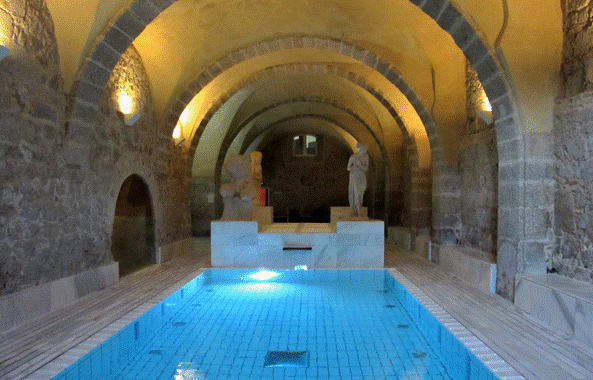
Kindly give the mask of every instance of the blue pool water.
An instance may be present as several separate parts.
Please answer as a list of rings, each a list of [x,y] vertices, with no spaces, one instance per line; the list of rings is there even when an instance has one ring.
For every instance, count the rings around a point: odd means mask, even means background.
[[[174,380],[231,379],[498,379],[495,375],[445,328],[385,270],[332,270],[259,272],[250,270],[209,269],[55,377],[56,380],[77,379],[115,379],[130,380],[169,379]],[[275,278],[254,278],[258,275],[275,274]]]

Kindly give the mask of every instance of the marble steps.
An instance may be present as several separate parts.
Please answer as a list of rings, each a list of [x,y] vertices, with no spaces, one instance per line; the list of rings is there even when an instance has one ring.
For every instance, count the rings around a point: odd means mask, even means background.
[[[555,379],[593,379],[593,351],[575,342],[568,341],[545,326],[533,320],[511,303],[497,296],[477,291],[449,273],[426,261],[416,257],[412,253],[401,250],[389,245],[386,249],[386,265],[395,267],[426,294],[505,360],[525,376],[530,379],[550,380]]]
[[[55,358],[84,341],[97,332],[113,323],[129,312],[153,299],[176,283],[189,280],[196,271],[209,265],[208,251],[204,250],[199,258],[176,260],[172,263],[151,266],[122,279],[119,283],[101,291],[89,294],[73,304],[65,308],[40,317],[0,335],[0,379],[22,379]],[[170,276],[173,271],[176,276]]]

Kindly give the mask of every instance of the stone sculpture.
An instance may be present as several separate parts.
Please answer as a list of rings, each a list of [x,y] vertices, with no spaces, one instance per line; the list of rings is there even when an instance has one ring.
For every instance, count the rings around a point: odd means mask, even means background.
[[[253,209],[254,199],[258,194],[257,188],[252,178],[252,163],[249,155],[230,155],[225,161],[223,167],[232,181],[221,186],[220,193],[223,199],[224,209],[220,221],[249,221],[253,219]]]
[[[368,170],[369,162],[369,157],[367,153],[367,148],[365,145],[358,143],[356,147],[360,150],[352,155],[349,160],[347,168],[350,173],[349,186],[349,194],[350,216],[356,218],[361,218],[365,217],[361,214],[364,193],[367,187],[366,172]]]

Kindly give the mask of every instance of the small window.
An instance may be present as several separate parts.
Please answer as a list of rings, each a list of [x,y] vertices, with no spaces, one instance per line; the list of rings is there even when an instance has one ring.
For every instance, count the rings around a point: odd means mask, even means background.
[[[316,136],[310,135],[298,135],[293,137],[293,156],[317,156],[317,140]]]

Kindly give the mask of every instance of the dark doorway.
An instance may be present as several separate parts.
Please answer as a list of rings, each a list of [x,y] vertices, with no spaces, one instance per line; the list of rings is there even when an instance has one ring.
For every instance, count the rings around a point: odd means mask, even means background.
[[[139,175],[132,175],[123,182],[116,205],[112,241],[112,254],[115,261],[119,262],[119,269],[120,277],[126,275],[155,262],[154,220],[149,188]]]

